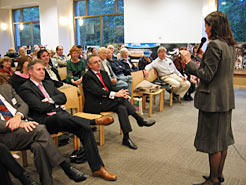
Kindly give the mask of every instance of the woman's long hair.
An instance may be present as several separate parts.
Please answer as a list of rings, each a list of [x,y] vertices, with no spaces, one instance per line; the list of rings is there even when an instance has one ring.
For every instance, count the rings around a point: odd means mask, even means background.
[[[205,23],[210,26],[212,27],[211,30],[211,34],[209,39],[216,40],[214,39],[218,39],[224,41],[229,45],[235,45],[236,43],[236,41],[234,40],[232,32],[227,17],[224,13],[219,11],[216,11],[211,13],[205,17]]]

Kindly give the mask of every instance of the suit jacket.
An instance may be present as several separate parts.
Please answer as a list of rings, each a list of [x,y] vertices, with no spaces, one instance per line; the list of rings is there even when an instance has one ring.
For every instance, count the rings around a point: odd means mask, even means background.
[[[12,87],[8,84],[2,84],[4,85],[0,85],[0,94],[4,97],[6,101],[12,105],[17,111],[18,112],[22,113],[25,117],[27,117],[28,111],[28,107],[26,103],[22,100]],[[0,120],[0,133],[5,133],[10,132],[10,131],[5,125],[7,121],[4,120]]]
[[[126,60],[125,59],[121,59],[119,63],[120,64],[121,64],[124,70],[124,74],[127,75],[131,75],[131,71],[132,72],[140,70],[132,63],[130,59],[128,61],[132,64],[132,68],[130,68],[130,67]]]
[[[106,91],[103,86],[101,82],[94,72],[90,69],[85,73],[85,74],[82,81],[84,94],[85,95],[84,112],[93,113],[97,113],[97,114],[101,112],[103,104],[102,105],[102,100],[108,99],[110,94],[110,91],[116,91],[116,90],[112,84],[110,79],[106,71],[101,70],[100,72],[102,76],[104,82],[109,91]]]
[[[107,59],[106,66],[108,67],[110,74],[110,79],[117,79],[117,77],[113,70],[112,69],[112,68],[108,60]],[[102,70],[106,71],[102,63],[101,65],[101,70]]]
[[[196,92],[194,101],[195,107],[202,111],[211,112],[224,112],[235,108],[234,96],[233,81],[233,77],[234,67],[236,59],[236,52],[234,47],[226,44],[228,43],[218,40],[210,41],[204,54],[199,68],[194,62],[189,62],[185,68],[186,72],[195,75],[200,79],[200,83],[198,87]]]
[[[44,80],[42,81],[43,85],[50,97],[51,98],[53,99],[54,103],[54,104],[46,102],[42,102],[42,100],[46,98],[44,96],[40,90],[31,80],[27,80],[23,85],[21,85],[18,91],[19,94],[23,99],[29,106],[30,108],[29,113],[28,115],[34,119],[36,121],[40,123],[44,123],[44,119],[47,117],[47,113],[56,111],[56,112],[60,111],[64,111],[62,109],[58,108],[56,108],[56,105],[64,105],[66,102],[66,98],[65,94],[59,91],[55,86],[53,82],[48,80]]]
[[[58,88],[62,86],[63,84],[63,82],[62,82],[57,69],[52,66],[50,66],[52,71],[56,74],[57,78],[59,81],[52,80],[49,75],[46,69],[45,72],[45,80],[49,80],[53,81],[56,87]]]

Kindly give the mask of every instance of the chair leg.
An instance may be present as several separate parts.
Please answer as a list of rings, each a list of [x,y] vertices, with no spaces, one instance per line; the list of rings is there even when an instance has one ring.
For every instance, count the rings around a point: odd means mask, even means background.
[[[154,96],[150,95],[149,96],[149,117],[152,117],[152,97]]]
[[[160,94],[160,112],[162,112],[164,108],[164,97],[165,91],[163,90]]]
[[[121,128],[120,129],[120,135],[123,135],[123,132]]]
[[[154,94],[153,99],[153,103],[155,106],[156,102],[156,96]]]
[[[75,135],[74,136],[73,142],[74,146],[74,150],[78,150],[80,147],[80,142],[79,138]]]
[[[172,107],[173,105],[173,92],[171,92],[170,95],[170,101],[169,106]]]
[[[100,146],[104,145],[104,126],[103,125],[99,125],[99,144]]]
[[[146,96],[143,96],[142,99],[143,109],[145,109],[146,101]]]
[[[26,167],[28,166],[27,153],[27,151],[25,150],[23,151],[22,152],[22,156],[23,166]]]

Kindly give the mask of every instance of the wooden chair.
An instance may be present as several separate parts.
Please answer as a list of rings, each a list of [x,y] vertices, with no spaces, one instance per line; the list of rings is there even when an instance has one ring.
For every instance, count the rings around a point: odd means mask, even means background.
[[[132,76],[132,84],[131,91],[132,96],[131,100],[133,100],[133,97],[138,96],[142,96],[143,98],[143,108],[145,108],[146,98],[147,95],[149,98],[149,117],[153,116],[152,115],[152,109],[153,97],[154,97],[159,94],[160,96],[160,112],[162,112],[164,107],[164,94],[165,90],[163,89],[159,89],[155,92],[152,92],[134,93],[134,90],[139,83],[144,80],[147,80],[151,82],[155,80],[157,78],[157,74],[155,74],[154,70],[151,70],[149,74],[148,78],[144,78],[143,71],[132,72],[131,74]]]
[[[71,113],[75,116],[76,116],[88,119],[97,119],[102,117],[102,115],[97,114],[93,114],[85,113],[80,111],[80,107],[79,100],[80,102],[77,92],[77,88],[72,86],[73,87],[71,87],[64,89],[59,90],[64,93],[66,95],[67,101],[65,105],[66,110],[71,109]],[[80,146],[80,140],[74,134],[74,150],[77,150]],[[75,113],[73,112],[75,109]]]
[[[17,154],[21,153],[22,155],[22,159],[23,167],[27,167],[28,165],[27,154],[27,150],[22,150],[24,151],[11,151],[11,154]]]
[[[104,145],[104,126],[102,125],[97,126],[99,127],[99,144],[100,146]],[[81,109],[80,109],[82,113],[85,98],[84,96],[84,92],[82,86],[83,85],[78,85],[78,86],[80,90],[80,105]],[[114,114],[114,112],[101,112],[100,115],[103,116],[108,116]],[[120,134],[122,134],[122,130],[120,130]]]
[[[60,68],[61,67],[57,68],[59,75],[61,79],[61,80],[65,80],[67,76],[67,67],[62,67]]]

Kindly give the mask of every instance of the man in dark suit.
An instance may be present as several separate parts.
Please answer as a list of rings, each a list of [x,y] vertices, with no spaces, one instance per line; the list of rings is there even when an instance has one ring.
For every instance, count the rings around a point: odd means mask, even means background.
[[[35,60],[30,62],[28,66],[28,71],[30,75],[30,80],[27,80],[19,89],[19,93],[24,100],[29,106],[30,110],[28,115],[38,122],[46,125],[47,129],[50,133],[56,133],[60,131],[66,131],[74,134],[79,137],[85,148],[86,157],[90,167],[93,173],[93,175],[102,177],[106,180],[116,180],[117,177],[106,170],[104,166],[103,162],[99,154],[97,146],[90,124],[105,125],[111,124],[113,121],[113,117],[105,117],[95,120],[90,121],[90,120],[79,117],[73,116],[60,107],[66,103],[66,98],[65,94],[57,90],[52,81],[48,81],[44,80],[45,74],[44,62],[40,60]]]
[[[43,125],[39,125],[37,122],[31,121],[27,121],[28,106],[26,104],[16,93],[14,89],[8,84],[0,85],[0,142],[7,146],[11,150],[21,150],[30,149],[34,154],[34,161],[38,172],[40,176],[40,180],[42,184],[49,185],[53,185],[52,175],[52,171],[51,167],[56,167],[54,166],[60,165],[68,176],[75,181],[82,181],[86,179],[86,176],[76,168],[70,166],[69,162],[66,162],[57,148],[49,134]],[[22,177],[23,182],[29,180],[24,177]],[[16,168],[13,166],[9,166],[9,168]]]
[[[129,103],[128,98],[128,91],[123,89],[119,91],[114,90],[110,79],[105,71],[101,70],[101,65],[100,58],[96,55],[91,55],[87,60],[89,68],[88,72],[84,76],[82,81],[85,98],[84,112],[93,113],[98,113],[106,111],[112,111],[117,113],[119,117],[120,126],[123,131],[124,135],[123,139],[122,144],[127,146],[133,149],[137,149],[137,147],[130,138],[128,133],[132,131],[128,116],[131,115],[135,118],[137,122],[140,127],[145,126],[150,127],[156,122],[153,120],[146,121],[137,114],[135,108]]]

